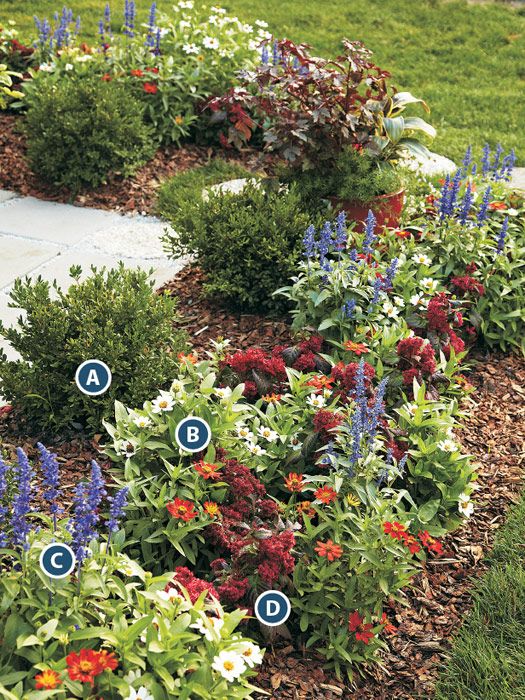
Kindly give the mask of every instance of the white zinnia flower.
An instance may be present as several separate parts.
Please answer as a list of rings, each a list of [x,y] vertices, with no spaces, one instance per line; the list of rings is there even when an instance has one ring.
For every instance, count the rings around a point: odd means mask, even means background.
[[[266,451],[257,444],[253,442],[250,441],[246,443],[246,447],[250,453],[251,453],[256,456],[260,456],[266,454]]]
[[[263,655],[259,646],[247,641],[248,642],[244,642],[240,645],[240,649],[244,662],[251,668],[258,664],[261,664],[263,660]]]
[[[39,69],[40,71],[49,72],[53,72],[54,68],[54,65],[49,63],[42,63],[41,65],[40,63]]]
[[[137,691],[132,687],[129,689],[131,693],[127,696],[128,700],[154,700],[154,697],[149,692],[145,686],[141,686]]]
[[[453,452],[457,451],[457,446],[455,442],[453,440],[449,439],[445,439],[445,440],[440,441],[437,445],[440,450],[447,452]]]
[[[431,293],[435,292],[438,286],[438,281],[431,278],[425,277],[420,281],[420,285],[426,292]]]
[[[404,405],[406,409],[411,416],[415,416],[418,406],[416,403],[408,403]]]
[[[227,681],[232,682],[241,676],[246,671],[246,665],[242,656],[235,652],[224,650],[214,657],[212,668],[220,673]]]
[[[83,54],[81,55],[76,57],[75,60],[77,62],[86,62],[92,60],[93,60],[93,56],[89,54]]]
[[[150,426],[151,424],[151,420],[146,416],[137,416],[133,421],[136,426],[140,428],[145,428]]]
[[[395,303],[397,307],[402,308],[406,305],[405,304],[404,300],[400,297],[394,297],[394,303]]]
[[[271,442],[275,441],[278,437],[278,433],[277,432],[272,430],[268,427],[263,426],[258,429],[258,434],[262,437]]]
[[[182,45],[182,50],[187,54],[198,54],[199,50],[196,44],[192,43]]]
[[[191,26],[190,22],[189,22],[185,20],[181,20],[179,23],[179,28],[181,29],[185,29],[190,27]]]
[[[221,630],[224,624],[223,618],[203,616],[211,625],[211,629],[206,625],[204,619],[200,619],[195,623],[191,624],[190,627],[196,629],[210,642],[219,641],[221,637]]]
[[[255,20],[255,25],[261,28],[265,29],[269,26],[267,22],[260,20]]]
[[[123,678],[124,681],[129,685],[130,685],[135,681],[139,680],[141,677],[141,671],[138,669],[131,669]]]
[[[306,402],[311,406],[315,408],[322,408],[324,407],[326,402],[324,397],[321,395],[312,394],[307,398]]]
[[[387,317],[392,318],[397,318],[399,314],[399,311],[397,307],[389,301],[386,301],[383,305],[382,307],[383,311]]]
[[[134,445],[130,442],[126,442],[126,441],[121,444],[120,449],[120,453],[128,457],[132,456],[136,453],[136,449]]]
[[[422,294],[415,294],[410,297],[410,304],[414,306],[418,306],[421,302],[422,298]]]
[[[192,9],[194,5],[193,1],[191,0],[181,0],[179,3],[179,7],[182,9]]]
[[[74,67],[73,64],[69,63],[66,63],[64,67],[66,71],[69,71],[73,70]]]
[[[165,391],[161,391],[159,396],[152,402],[152,409],[153,413],[158,413],[170,411],[174,408],[174,402],[173,398],[169,393]]]
[[[431,265],[431,259],[426,255],[422,253],[418,253],[414,255],[413,254],[412,259],[413,261],[421,265],[424,265],[428,267]]]
[[[203,38],[203,46],[207,49],[214,50],[219,48],[219,42],[217,38],[213,37],[207,37],[209,36]]]
[[[240,422],[236,424],[237,429],[236,430],[238,437],[245,439],[252,442],[254,436],[253,432],[250,431],[249,427]]]
[[[474,510],[474,507],[468,495],[464,493],[459,495],[458,506],[458,510],[463,516],[467,518],[471,516]]]
[[[232,395],[232,391],[230,387],[219,387],[221,388],[217,388],[214,392],[217,397],[221,400],[223,401],[227,401],[231,396]]]

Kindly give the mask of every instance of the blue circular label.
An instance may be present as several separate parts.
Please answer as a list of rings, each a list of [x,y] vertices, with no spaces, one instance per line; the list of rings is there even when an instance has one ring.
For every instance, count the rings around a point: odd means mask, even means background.
[[[44,548],[40,555],[40,566],[43,572],[52,579],[59,579],[67,577],[71,573],[75,567],[76,560],[74,552],[69,545],[62,543],[51,543]]]
[[[105,393],[111,385],[112,375],[108,366],[102,361],[95,359],[85,360],[77,369],[75,376],[75,381],[80,391],[90,396],[96,396]]]
[[[286,595],[280,591],[276,590],[271,590],[263,592],[259,595],[255,602],[254,609],[254,614],[258,621],[268,626],[277,626],[282,624],[289,618],[291,611],[291,606],[290,601]]]
[[[210,427],[206,421],[198,417],[189,416],[181,421],[176,427],[175,436],[175,440],[180,448],[188,452],[199,452],[206,448],[211,440],[211,431]]]

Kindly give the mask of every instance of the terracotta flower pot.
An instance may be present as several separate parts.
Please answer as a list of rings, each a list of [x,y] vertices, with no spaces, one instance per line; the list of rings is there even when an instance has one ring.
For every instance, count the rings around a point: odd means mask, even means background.
[[[347,215],[348,222],[357,222],[355,230],[361,233],[364,229],[364,223],[370,209],[375,214],[377,230],[385,227],[396,228],[398,227],[404,203],[404,197],[405,191],[402,189],[397,192],[377,196],[368,202],[351,201],[335,197],[328,198],[336,212],[345,211]]]

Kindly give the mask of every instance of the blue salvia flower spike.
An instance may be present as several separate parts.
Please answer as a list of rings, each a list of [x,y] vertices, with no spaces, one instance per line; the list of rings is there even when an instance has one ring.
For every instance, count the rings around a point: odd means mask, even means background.
[[[497,237],[497,254],[502,254],[504,251],[506,238],[507,236],[509,220],[508,215],[504,220],[501,228],[499,233]]]
[[[489,173],[490,169],[490,154],[491,154],[489,145],[486,143],[483,148],[482,153],[482,176],[485,177]]]
[[[63,509],[59,506],[58,501],[61,494],[60,485],[60,475],[58,462],[56,458],[57,456],[45,448],[43,444],[37,442],[37,447],[40,454],[40,464],[43,475],[43,479],[42,483],[43,489],[43,497],[49,504],[49,511],[53,516],[54,528],[55,532],[57,528],[57,516]]]
[[[363,243],[363,253],[368,254],[372,252],[373,248],[373,243],[377,237],[374,232],[375,232],[376,219],[371,209],[368,213],[365,224],[365,235]]]
[[[6,547],[8,543],[7,533],[3,529],[6,522],[6,517],[8,513],[8,509],[4,502],[7,494],[7,485],[8,487],[7,476],[10,469],[9,465],[0,457],[0,548]]]
[[[488,185],[484,193],[481,205],[480,206],[477,217],[477,226],[481,227],[487,218],[488,211],[488,207],[491,200],[492,194],[492,190],[490,185]]]
[[[462,225],[465,225],[467,222],[471,207],[472,206],[473,196],[470,181],[467,185],[464,195],[461,207],[459,216],[459,220]]]
[[[114,497],[108,497],[108,501],[110,502],[110,517],[107,524],[108,530],[110,534],[118,531],[119,527],[119,522],[127,505],[127,498],[129,491],[129,487],[125,486],[116,493]]]
[[[12,542],[14,546],[21,546],[27,550],[29,546],[27,538],[31,528],[27,520],[27,516],[31,511],[32,484],[33,472],[26,454],[21,448],[17,448],[17,456],[18,464],[15,470],[15,475],[17,483],[17,492],[13,500],[11,523],[12,531]]]

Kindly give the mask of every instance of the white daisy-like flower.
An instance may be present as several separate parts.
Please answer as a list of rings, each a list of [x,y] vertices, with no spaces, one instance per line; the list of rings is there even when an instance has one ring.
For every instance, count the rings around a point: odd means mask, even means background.
[[[187,43],[182,46],[182,50],[188,55],[193,54],[198,54],[199,50],[196,44],[192,43]]]
[[[191,27],[191,23],[189,21],[185,20],[181,20],[179,23],[179,27],[181,30],[186,29]]]
[[[249,440],[253,439],[253,432],[251,432],[249,427],[245,425],[242,421],[236,422],[236,432],[238,437]]]
[[[210,15],[208,18],[208,23],[214,25],[216,25],[218,21],[219,18],[215,15]]]
[[[225,15],[226,14],[226,10],[224,8],[212,6],[210,9],[212,13],[213,12],[215,14]]]
[[[394,302],[398,308],[404,308],[405,304],[404,300],[400,297],[394,297]]]
[[[219,672],[221,676],[231,683],[242,675],[246,670],[246,664],[242,655],[241,655],[233,651],[222,650],[218,655],[214,657],[212,667],[215,671]]]
[[[77,56],[75,59],[76,62],[82,62],[80,63],[87,62],[93,60],[93,56],[89,54],[84,54]]]
[[[251,441],[246,442],[246,447],[250,453],[256,456],[260,456],[266,454],[266,451],[257,444]]]
[[[138,669],[131,669],[123,678],[124,681],[129,685],[130,685],[134,682],[140,679],[142,675],[140,670]]]
[[[185,387],[184,383],[180,380],[179,379],[175,379],[172,383],[170,388],[170,392],[176,395],[179,395],[185,392]]]
[[[263,660],[263,654],[259,646],[256,645],[251,642],[246,641],[240,644],[239,647],[242,657],[247,666],[252,668],[256,665],[261,664]]]
[[[508,210],[507,208],[506,214],[513,217],[518,215],[519,213],[519,211],[517,209],[513,208],[509,208]]]
[[[268,23],[262,20],[255,20],[255,25],[259,27],[265,29],[269,27]]]
[[[181,9],[192,9],[194,5],[193,0],[181,0],[178,4]]]
[[[150,419],[146,416],[137,416],[137,417],[133,419],[133,423],[138,427],[143,429],[148,427],[152,424]]]
[[[458,502],[458,510],[463,516],[467,518],[471,516],[474,510],[474,507],[472,503],[469,495],[463,493],[459,495]]]
[[[39,70],[45,72],[53,72],[53,71],[55,67],[53,64],[49,63],[43,63],[39,65]]]
[[[329,388],[325,388],[322,392],[322,396],[326,399],[330,398],[332,392],[331,391]]]
[[[416,403],[408,403],[404,406],[408,412],[412,417],[415,416],[418,406]]]
[[[429,293],[432,293],[436,291],[438,286],[438,281],[431,278],[425,277],[420,281],[420,285],[422,289]]]
[[[189,626],[196,629],[210,642],[216,642],[220,640],[221,636],[221,630],[224,624],[223,618],[203,616],[211,626],[211,628],[205,624],[204,618],[199,619],[194,623]]]
[[[174,400],[170,393],[165,391],[161,391],[159,396],[152,402],[152,412],[155,413],[167,412],[172,410],[174,406]]]
[[[119,450],[122,455],[129,457],[135,455],[136,451],[136,449],[134,445],[130,442],[128,442],[124,441],[121,445]]]
[[[322,408],[325,406],[326,402],[325,398],[321,395],[312,394],[307,398],[306,402],[311,406],[315,408]]]
[[[206,36],[203,40],[203,44],[204,48],[212,50],[215,50],[219,48],[219,42],[217,38],[213,37]]]
[[[250,51],[256,51],[260,46],[260,42],[257,40],[250,40],[248,44],[248,47]]]
[[[412,260],[417,263],[428,267],[431,265],[431,259],[426,255],[422,253],[417,253],[412,256]]]
[[[399,315],[399,311],[397,307],[389,301],[387,301],[383,304],[382,309],[385,315],[389,318],[397,318]]]
[[[66,71],[69,71],[73,70],[74,67],[73,64],[69,63],[66,63],[64,67]]]
[[[130,700],[154,700],[154,697],[149,692],[145,686],[142,686],[137,690],[132,687],[129,689],[130,693],[127,697]]]
[[[170,33],[170,29],[166,28],[160,28],[159,30],[158,28],[159,36],[162,38],[166,36]]]
[[[232,393],[232,389],[229,387],[218,387],[214,392],[215,395],[222,401],[226,401],[231,397]]]
[[[457,451],[457,447],[456,443],[452,440],[447,438],[447,439],[440,441],[437,445],[437,447],[441,450],[445,452],[449,452],[451,453]]]
[[[422,294],[417,294],[417,293],[413,295],[412,295],[409,300],[411,305],[416,306],[420,305],[422,298]]]
[[[254,30],[252,26],[248,24],[242,24],[240,28],[244,33],[253,33]]]
[[[269,427],[263,426],[258,429],[258,434],[270,442],[274,442],[279,437],[277,432],[272,430]]]

